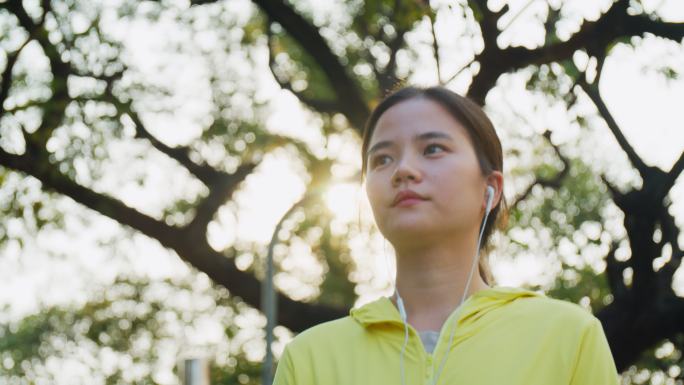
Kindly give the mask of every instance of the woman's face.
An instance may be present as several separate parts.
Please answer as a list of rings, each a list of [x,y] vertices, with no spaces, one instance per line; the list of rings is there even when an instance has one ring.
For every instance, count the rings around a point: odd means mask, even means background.
[[[486,201],[486,178],[482,175],[476,154],[465,128],[438,103],[425,98],[414,98],[397,103],[388,109],[380,118],[370,139],[368,154],[366,189],[376,222],[381,232],[391,243],[432,240],[436,238],[467,234],[478,232]],[[407,189],[419,194],[423,199],[394,204],[399,192]]]

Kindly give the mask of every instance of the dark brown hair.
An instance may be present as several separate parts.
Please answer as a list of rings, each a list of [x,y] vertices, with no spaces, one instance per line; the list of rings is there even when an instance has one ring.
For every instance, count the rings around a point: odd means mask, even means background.
[[[449,112],[466,130],[473,146],[483,175],[487,176],[494,170],[503,172],[503,159],[501,143],[491,121],[480,106],[471,100],[441,86],[436,86],[425,88],[409,86],[400,89],[388,95],[375,107],[366,123],[363,136],[362,153],[362,175],[365,179],[367,164],[367,159],[366,155],[375,126],[383,113],[393,106],[403,101],[415,98],[426,98],[439,104]],[[488,241],[495,227],[503,230],[507,224],[508,206],[503,194],[499,204],[492,209],[484,229],[479,266],[479,274],[488,285],[495,284],[488,259],[490,248]]]

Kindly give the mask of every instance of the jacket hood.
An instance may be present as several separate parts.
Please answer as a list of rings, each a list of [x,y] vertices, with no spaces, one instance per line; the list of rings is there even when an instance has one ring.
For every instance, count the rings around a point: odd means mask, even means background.
[[[528,297],[543,297],[544,294],[520,288],[500,286],[496,286],[476,292],[467,298],[462,305],[456,308],[449,317],[449,319],[456,316],[460,325],[473,322],[488,312],[519,298]],[[389,297],[382,297],[361,307],[350,310],[350,316],[355,320],[365,327],[382,323],[398,323],[403,325],[399,312]]]

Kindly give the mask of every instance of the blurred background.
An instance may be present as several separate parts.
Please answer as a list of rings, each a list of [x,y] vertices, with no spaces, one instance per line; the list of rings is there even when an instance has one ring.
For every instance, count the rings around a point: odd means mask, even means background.
[[[393,256],[375,226],[360,177],[362,128],[371,108],[397,85],[442,85],[482,103],[495,124],[504,148],[505,194],[512,208],[507,232],[496,236],[490,260],[497,285],[527,288],[582,305],[603,323],[623,384],[684,384],[684,271],[681,267],[684,219],[684,186],[678,177],[684,168],[684,2],[677,0],[488,0],[252,0],[139,1],[125,0],[0,0],[0,384],[179,384],[183,359],[200,357],[208,364],[211,384],[259,384],[266,348],[261,293],[266,255],[273,255],[278,304],[272,351],[276,358],[296,333],[392,292]]]

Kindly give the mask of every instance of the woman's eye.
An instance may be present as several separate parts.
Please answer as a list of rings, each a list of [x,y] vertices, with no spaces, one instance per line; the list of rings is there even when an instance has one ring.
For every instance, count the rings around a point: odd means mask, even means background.
[[[432,149],[440,149],[438,150],[443,151],[446,149],[442,146],[437,144],[429,144],[425,149],[425,153],[433,153],[435,152],[430,150]]]
[[[382,160],[388,159],[388,162],[390,158],[391,159],[388,155],[379,155],[375,157],[372,162],[371,161],[373,167],[384,165],[384,164],[387,163]]]

